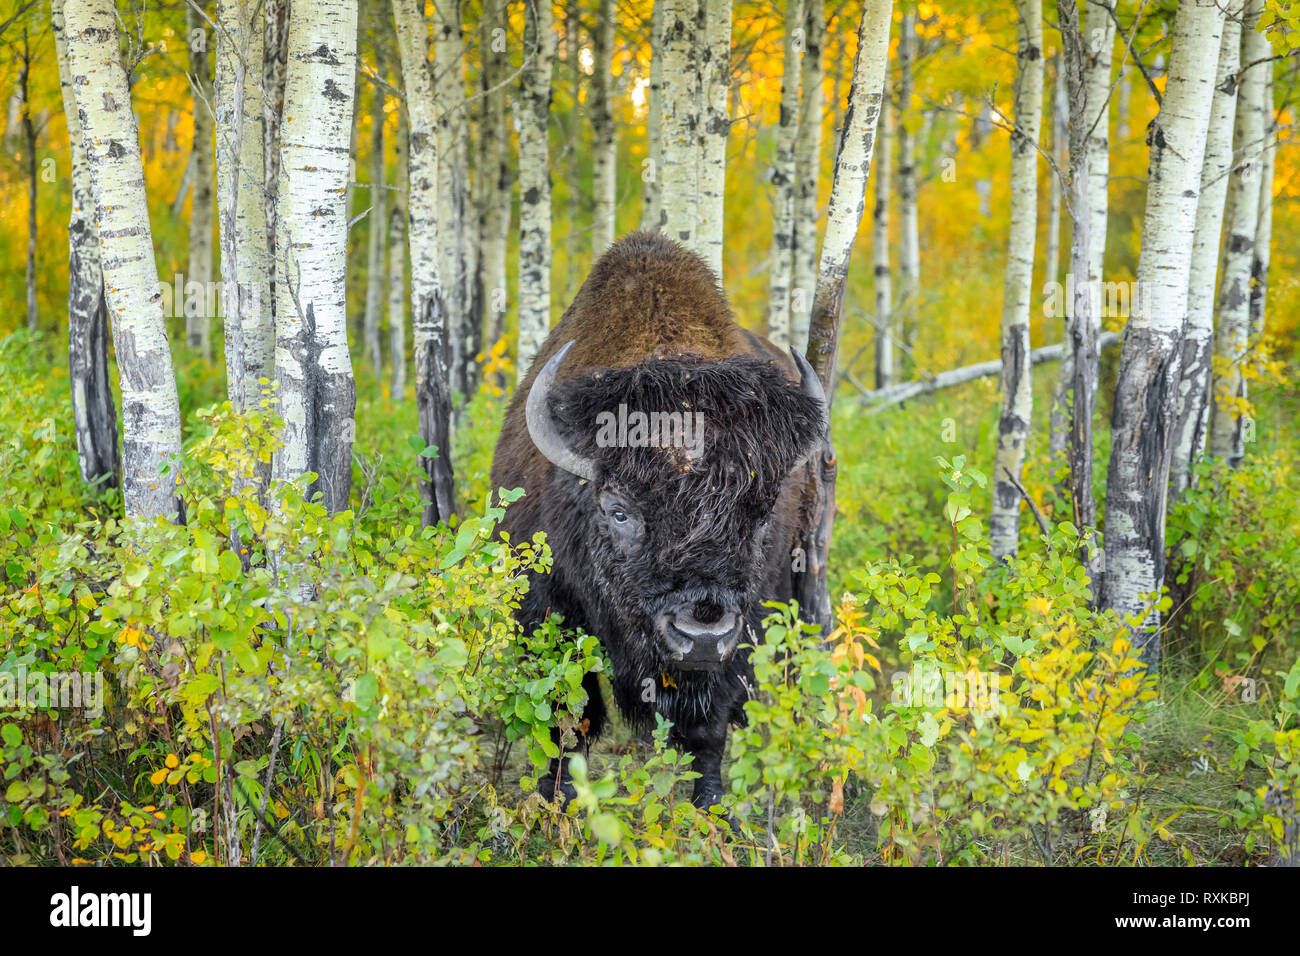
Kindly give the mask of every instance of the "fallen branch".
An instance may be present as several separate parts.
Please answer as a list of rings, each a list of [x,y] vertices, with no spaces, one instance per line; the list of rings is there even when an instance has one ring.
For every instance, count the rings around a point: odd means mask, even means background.
[[[874,390],[862,390],[861,404],[868,406],[871,415],[891,406],[918,396],[999,374],[1001,370],[1001,358],[942,372],[929,378],[919,379]],[[1064,345],[1056,344],[1032,350],[1029,356],[1032,366],[1061,360]],[[1098,340],[1098,348],[1104,348],[1119,342],[1119,333],[1103,333]]]

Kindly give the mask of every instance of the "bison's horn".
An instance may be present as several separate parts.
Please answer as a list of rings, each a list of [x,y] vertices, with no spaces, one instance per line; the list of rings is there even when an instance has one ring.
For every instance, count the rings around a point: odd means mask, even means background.
[[[564,438],[560,433],[552,416],[548,400],[551,389],[561,364],[575,342],[570,341],[553,356],[540,371],[530,389],[526,403],[526,419],[529,435],[540,452],[556,466],[581,478],[590,481],[594,476],[594,461],[577,454],[569,448]]]
[[[807,360],[799,350],[791,346],[790,352],[800,372],[801,378],[801,390],[805,395],[818,401],[821,408],[823,430],[829,435],[829,411],[824,390],[817,375]]]

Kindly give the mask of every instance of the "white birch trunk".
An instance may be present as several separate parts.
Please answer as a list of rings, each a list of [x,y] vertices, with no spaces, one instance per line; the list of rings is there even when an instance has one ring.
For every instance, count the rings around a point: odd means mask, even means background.
[[[791,343],[790,291],[794,264],[795,161],[800,95],[799,37],[803,27],[804,0],[787,0],[785,11],[783,69],[777,144],[772,170],[773,202],[773,230],[769,258],[769,293],[768,338],[781,349]]]
[[[382,373],[381,323],[385,300],[385,256],[389,223],[387,213],[388,193],[385,182],[385,110],[386,94],[382,85],[376,83],[372,94],[370,156],[370,210],[368,214],[367,287],[363,332],[365,346],[377,383]],[[386,79],[386,69],[381,51],[377,44],[376,51],[377,69],[381,78]]]
[[[334,513],[347,508],[350,493],[351,449],[354,433],[355,388],[347,338],[346,289],[347,253],[347,192],[357,59],[357,11],[355,0],[320,0],[310,7],[298,6],[290,10],[278,194],[275,372],[280,385],[283,447],[273,457],[273,478],[291,482],[309,471],[319,476],[310,491],[321,491],[325,507]]]
[[[828,403],[832,401],[844,299],[850,255],[865,210],[867,181],[870,170],[887,66],[892,0],[865,0],[857,33],[858,45],[842,132],[837,148],[809,339],[808,358],[824,386]],[[827,565],[834,522],[837,468],[835,450],[828,436],[819,454],[807,465],[806,514],[800,546],[807,556],[808,567],[796,577],[795,589],[803,617],[827,633],[831,618]]]
[[[793,276],[790,303],[791,344],[802,350],[806,347],[817,269],[817,231],[823,102],[823,73],[822,54],[825,37],[824,0],[807,0],[805,10],[805,50],[801,65],[799,123],[795,154],[794,249]]]
[[[529,58],[522,75],[518,118],[519,138],[520,226],[519,305],[517,362],[517,380],[523,380],[550,327],[551,246],[551,197],[548,144],[554,40],[550,4],[528,5],[525,38],[525,56]]]
[[[865,211],[867,178],[870,173],[887,64],[893,0],[866,0],[858,30],[858,46],[841,137],[837,147],[825,234],[821,248],[817,285],[809,337],[808,356],[830,398],[835,375],[842,308],[851,252]]]
[[[210,335],[211,317],[207,313],[208,289],[212,280],[214,128],[213,116],[214,98],[209,58],[209,42],[212,38],[206,18],[192,6],[187,6],[187,19],[190,79],[193,92],[193,153],[195,166],[189,226],[189,257],[186,285],[194,282],[201,291],[198,295],[186,294],[185,309],[188,347],[198,349],[205,361],[211,354]]]
[[[889,225],[889,212],[892,187],[891,178],[892,164],[890,152],[891,134],[891,102],[887,86],[882,95],[875,144],[881,159],[874,167],[875,199],[873,210],[873,248],[875,308],[875,385],[877,389],[889,388],[894,382],[894,355]]]
[[[264,31],[259,5],[251,0],[221,0],[218,13],[216,97],[219,226],[221,237],[224,320],[228,396],[236,410],[257,408],[263,386],[258,381],[273,375],[275,337],[270,304],[270,256],[266,241],[264,142],[264,112],[262,94]]]
[[[395,187],[389,214],[387,318],[389,331],[390,372],[389,387],[390,399],[395,403],[404,400],[407,373],[405,336],[407,291],[406,270],[407,244],[407,139],[405,113],[399,109],[399,126],[397,140],[397,167]]]
[[[1068,115],[1062,57],[1059,50],[1054,56],[1054,75],[1051,104],[1051,154],[1063,170],[1068,162]],[[1044,275],[1045,283],[1059,282],[1062,191],[1060,177],[1053,173],[1048,175],[1049,195]]]
[[[1029,319],[1037,225],[1037,146],[1042,117],[1043,84],[1042,25],[1041,0],[1018,0],[1019,23],[1018,72],[1014,100],[1015,131],[1011,135],[1011,190],[1010,224],[1001,326],[1002,345],[1001,408],[993,483],[990,537],[994,558],[1012,557],[1017,553],[1021,498],[1019,489],[1032,413]]]
[[[506,88],[492,89],[505,82],[510,72],[504,35],[497,36],[491,31],[506,26],[504,0],[498,0],[491,16],[488,44],[483,53],[487,113],[483,131],[483,162],[480,173],[485,205],[482,242],[484,295],[487,314],[486,346],[491,349],[505,334],[505,317],[508,306],[507,266],[507,245],[511,214],[509,147],[505,110]]]
[[[665,0],[661,128],[663,140],[660,169],[665,234],[692,249],[698,249],[699,155],[697,139],[701,110],[701,87],[700,64],[695,43],[698,0]]]
[[[122,472],[125,510],[128,517],[178,519],[177,484],[181,453],[179,404],[167,332],[162,311],[138,136],[119,46],[116,13],[112,0],[67,0],[64,7],[67,52],[94,196],[104,287],[119,371],[124,428]]]
[[[646,121],[647,133],[647,164],[642,169],[642,207],[641,228],[645,230],[658,230],[664,227],[661,183],[663,136],[662,118],[663,112],[663,80],[665,3],[660,0],[652,2],[650,49],[651,53]]]
[[[915,372],[914,349],[917,337],[920,281],[918,200],[915,161],[915,139],[907,124],[910,120],[913,83],[913,63],[916,53],[916,13],[910,6],[902,15],[898,48],[899,73],[897,130],[898,140],[898,180],[900,221],[898,323],[904,349],[903,366],[906,378]]]
[[[591,107],[593,134],[593,183],[594,203],[592,245],[593,260],[612,244],[616,237],[616,177],[617,155],[614,119],[612,111],[612,61],[615,41],[616,7],[613,0],[600,0],[594,32]]]
[[[91,179],[65,41],[64,0],[52,0],[51,19],[70,146],[72,198],[69,226],[69,360],[73,423],[82,481],[115,490],[120,482],[116,410],[112,394],[107,353],[108,325]]]
[[[465,394],[465,356],[467,333],[468,291],[465,272],[464,225],[464,200],[466,168],[459,162],[457,154],[467,132],[464,81],[464,61],[459,0],[441,0],[433,5],[434,69],[438,119],[438,214],[439,268],[447,318],[448,385],[452,393]]]
[[[1277,142],[1277,122],[1274,113],[1274,70],[1271,62],[1253,67],[1264,72],[1264,85],[1262,109],[1266,125],[1266,133],[1261,155],[1259,202],[1254,250],[1250,304],[1250,341],[1258,341],[1264,331],[1273,212],[1273,199]],[[1272,47],[1265,33],[1260,47],[1262,56],[1272,56]]]
[[[1242,73],[1238,83],[1234,136],[1234,167],[1229,184],[1230,198],[1226,217],[1214,352],[1218,360],[1213,385],[1213,406],[1210,442],[1210,453],[1235,467],[1244,458],[1246,383],[1243,368],[1249,346],[1251,278],[1259,213],[1260,153],[1271,117],[1264,116],[1265,67],[1257,66]],[[1241,64],[1245,66],[1267,55],[1265,38],[1256,29],[1264,0],[1247,0],[1242,29]]]
[[[415,383],[420,432],[424,442],[439,449],[436,458],[422,458],[427,475],[421,486],[424,525],[448,520],[454,508],[454,489],[450,458],[450,400],[446,351],[447,323],[439,271],[438,210],[438,116],[428,58],[429,46],[426,26],[415,0],[392,0],[405,93],[408,122],[408,189],[407,228],[410,256],[413,345],[415,356]]]
[[[704,62],[701,94],[704,106],[701,111],[698,249],[706,263],[721,280],[723,273],[723,246],[725,215],[725,188],[727,149],[729,131],[728,98],[731,75],[731,0],[701,0],[704,26],[700,44],[700,55]]]
[[[1182,367],[1178,398],[1178,419],[1170,470],[1169,495],[1175,502],[1194,481],[1193,468],[1204,450],[1208,426],[1215,297],[1220,237],[1232,159],[1232,141],[1237,99],[1234,81],[1240,62],[1242,0],[1227,3],[1204,158],[1189,275],[1187,313],[1182,342]]]
[[[1152,128],[1147,203],[1137,275],[1138,291],[1122,346],[1112,423],[1112,446],[1108,475],[1105,539],[1106,565],[1101,604],[1136,624],[1134,644],[1149,667],[1158,665],[1160,649],[1158,598],[1164,576],[1167,491],[1181,368],[1180,340],[1186,313],[1192,249],[1186,238],[1194,233],[1201,177],[1224,14],[1216,0],[1181,0],[1175,18],[1170,69],[1159,113]]]

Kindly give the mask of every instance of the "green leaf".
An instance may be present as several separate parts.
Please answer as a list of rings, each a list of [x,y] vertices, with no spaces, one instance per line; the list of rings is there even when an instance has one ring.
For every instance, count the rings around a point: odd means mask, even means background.
[[[0,729],[0,736],[7,745],[11,747],[16,747],[20,745],[22,740],[21,732],[18,727],[12,724],[5,724]]]
[[[230,582],[234,581],[238,576],[241,570],[241,564],[239,559],[233,550],[226,550],[221,553],[219,560],[219,569],[221,578],[225,581]]]

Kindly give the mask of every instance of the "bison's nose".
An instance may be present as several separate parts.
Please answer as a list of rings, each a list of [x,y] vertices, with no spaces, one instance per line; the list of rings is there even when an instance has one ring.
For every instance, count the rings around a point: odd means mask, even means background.
[[[660,615],[659,630],[671,660],[685,667],[716,667],[728,660],[738,645],[744,619],[736,612],[727,610],[715,602],[699,601]]]

